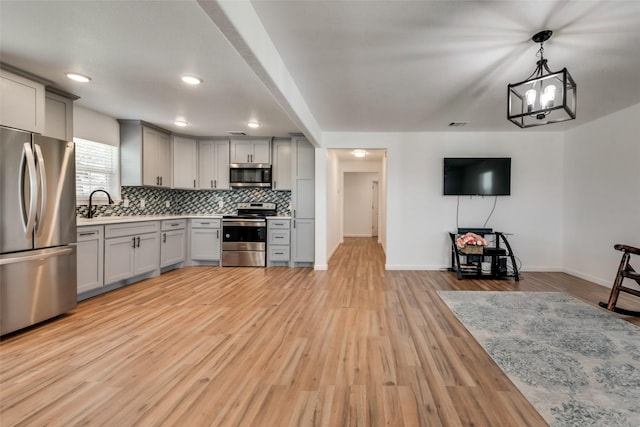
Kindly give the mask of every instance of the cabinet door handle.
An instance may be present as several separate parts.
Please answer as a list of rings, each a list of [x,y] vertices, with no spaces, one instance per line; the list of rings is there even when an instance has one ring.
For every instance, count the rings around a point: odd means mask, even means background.
[[[217,180],[214,180],[214,188],[217,188]]]
[[[194,178],[193,183],[193,187],[196,188],[196,181]]]
[[[277,187],[277,181],[274,180],[273,188],[276,189]]]
[[[132,248],[135,248],[136,246],[136,240],[134,236],[132,239]]]
[[[137,246],[139,249],[140,245],[140,238],[138,235],[137,240]]]
[[[211,181],[210,188],[215,188],[214,186],[214,182],[212,179]]]
[[[78,236],[89,236],[97,234],[97,232],[82,232],[78,234],[80,235]]]
[[[296,211],[294,208],[293,212],[293,216],[295,219],[296,215]]]
[[[294,218],[293,223],[293,227],[295,230],[296,226],[296,221]]]
[[[163,178],[164,177],[160,176],[160,185],[163,185]]]
[[[166,243],[166,236],[167,236],[165,232],[163,235],[163,243]]]
[[[220,239],[219,238],[220,236],[219,232],[220,234],[220,230],[218,230],[220,229],[216,230],[216,238]]]

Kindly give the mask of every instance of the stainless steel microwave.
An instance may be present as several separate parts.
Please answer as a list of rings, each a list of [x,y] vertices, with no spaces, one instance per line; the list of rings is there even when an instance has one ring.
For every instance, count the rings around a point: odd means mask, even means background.
[[[272,168],[271,164],[261,163],[237,163],[233,164],[230,164],[230,187],[263,187],[272,188]]]

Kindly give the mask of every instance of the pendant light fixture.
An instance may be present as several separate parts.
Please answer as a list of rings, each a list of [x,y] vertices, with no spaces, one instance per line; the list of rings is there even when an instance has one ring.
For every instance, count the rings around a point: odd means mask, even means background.
[[[524,81],[508,85],[508,119],[521,128],[525,128],[543,125],[575,119],[576,115],[576,84],[566,68],[554,73],[548,68],[547,61],[543,56],[543,45],[552,35],[552,30],[544,30],[534,35],[531,40],[541,45],[537,53],[538,59],[535,71]]]

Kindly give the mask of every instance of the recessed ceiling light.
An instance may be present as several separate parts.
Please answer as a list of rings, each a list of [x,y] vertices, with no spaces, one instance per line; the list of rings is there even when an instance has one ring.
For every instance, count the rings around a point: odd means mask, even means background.
[[[357,149],[352,152],[352,153],[355,157],[362,158],[366,156],[366,151],[361,149]]]
[[[90,77],[75,73],[67,73],[66,75],[68,78],[77,82],[86,83],[92,80],[91,79]]]
[[[183,75],[181,78],[182,81],[190,85],[198,85],[202,83],[204,81],[203,80],[197,77],[190,75]]]
[[[180,120],[176,120],[175,122],[174,120],[174,124],[179,127],[185,127],[189,125],[189,123],[185,121]]]
[[[249,123],[248,121],[248,126],[252,128],[258,128],[260,125],[260,123],[256,121],[250,121]]]

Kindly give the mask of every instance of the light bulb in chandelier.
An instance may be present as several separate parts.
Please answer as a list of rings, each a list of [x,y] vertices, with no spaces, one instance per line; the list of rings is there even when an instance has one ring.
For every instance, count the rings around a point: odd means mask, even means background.
[[[536,97],[536,93],[535,89],[529,89],[525,94],[527,105],[528,111],[531,112],[533,108],[535,101]]]
[[[549,108],[553,107],[554,103],[556,90],[556,86],[554,85],[550,85],[546,87],[544,91],[544,95],[546,99],[546,101],[543,105],[544,108]],[[541,98],[542,100],[542,95]]]

